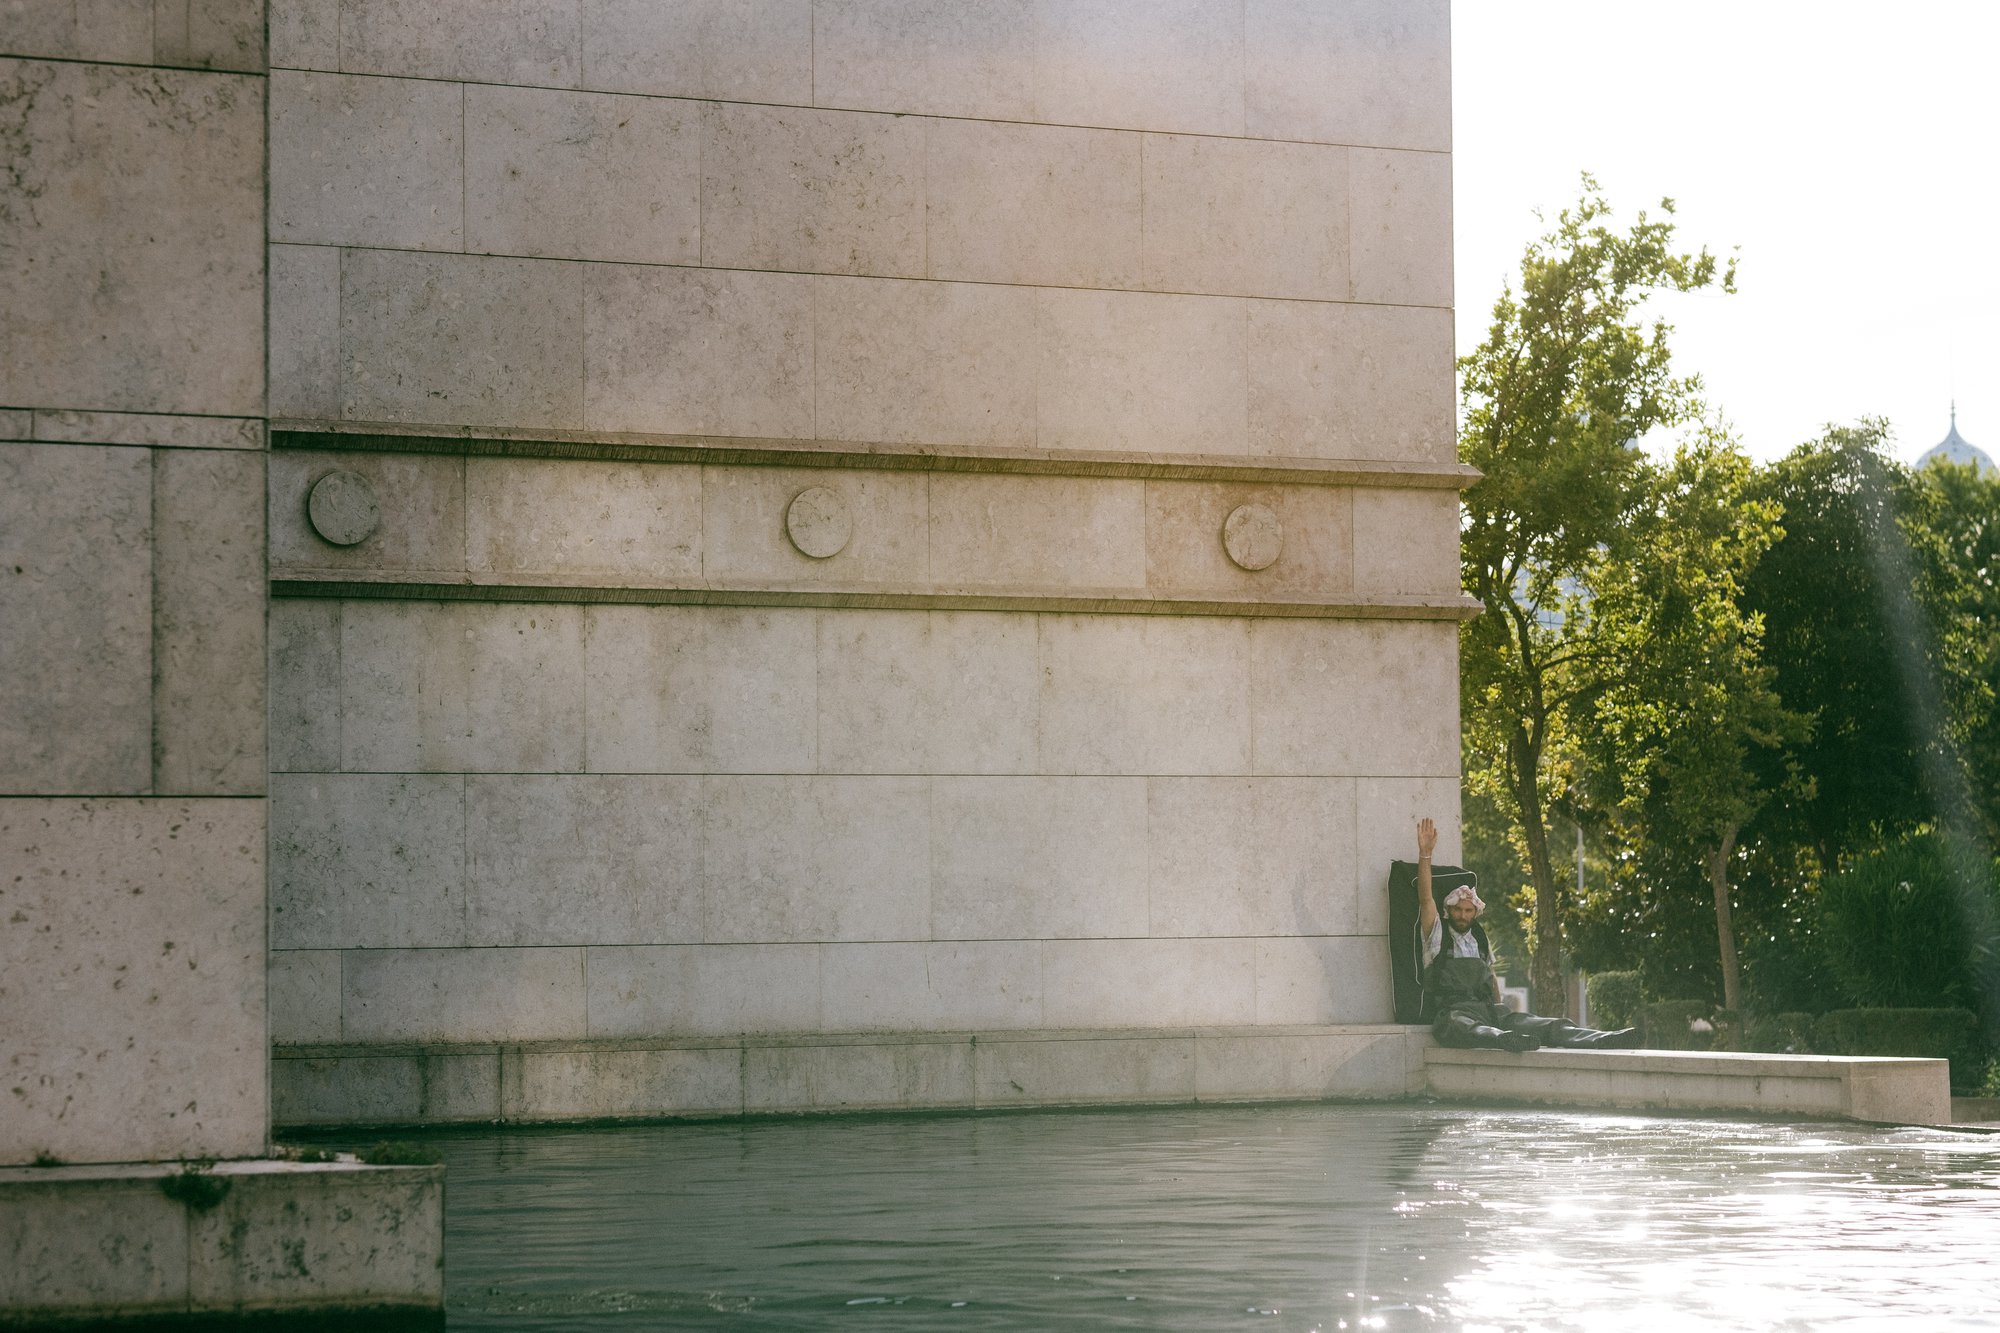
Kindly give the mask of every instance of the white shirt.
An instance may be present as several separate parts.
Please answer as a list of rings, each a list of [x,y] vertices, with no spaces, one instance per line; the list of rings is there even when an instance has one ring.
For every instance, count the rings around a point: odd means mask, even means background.
[[[1440,916],[1433,923],[1423,942],[1424,948],[1424,962],[1427,967],[1441,952],[1447,927],[1444,918]],[[1461,934],[1454,929],[1450,931],[1452,945],[1452,956],[1483,958],[1477,937],[1470,931]]]

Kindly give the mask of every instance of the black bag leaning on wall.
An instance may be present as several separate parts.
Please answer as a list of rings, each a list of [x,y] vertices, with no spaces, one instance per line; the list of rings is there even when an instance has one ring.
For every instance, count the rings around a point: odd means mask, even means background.
[[[1412,1025],[1429,1021],[1422,1015],[1422,994],[1418,968],[1417,913],[1415,890],[1418,866],[1413,862],[1393,860],[1388,880],[1389,908],[1388,946],[1390,955],[1395,1022]],[[1477,874],[1461,867],[1432,865],[1432,892],[1441,912],[1444,897],[1461,885],[1477,886]]]

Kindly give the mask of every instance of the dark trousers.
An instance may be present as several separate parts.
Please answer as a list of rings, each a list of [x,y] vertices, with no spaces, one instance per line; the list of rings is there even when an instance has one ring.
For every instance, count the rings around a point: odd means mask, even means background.
[[[1533,1037],[1540,1045],[1550,1047],[1591,1047],[1599,1045],[1608,1034],[1592,1029],[1581,1028],[1565,1019],[1522,1014],[1490,1002],[1458,1001],[1441,1010],[1433,1026],[1433,1035],[1441,1045],[1466,1049],[1510,1049],[1521,1043],[1519,1037],[1509,1038],[1508,1034],[1521,1033]]]

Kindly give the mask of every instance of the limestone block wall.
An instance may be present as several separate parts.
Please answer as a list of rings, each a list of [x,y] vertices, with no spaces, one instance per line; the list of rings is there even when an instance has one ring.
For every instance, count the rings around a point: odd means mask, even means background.
[[[155,4],[0,4],[0,703],[0,1164],[255,1155],[266,1147],[264,319],[264,14],[256,0],[163,0]]]
[[[464,1043],[855,1031],[1227,1026],[1388,1021],[1383,878],[1418,813],[1457,823],[1457,490],[1468,476],[1453,460],[1447,8],[1441,0],[923,3],[906,0],[541,0],[493,17],[473,3],[276,0],[271,15],[270,359],[272,1024],[279,1043]],[[310,497],[339,473],[365,537],[315,523]]]

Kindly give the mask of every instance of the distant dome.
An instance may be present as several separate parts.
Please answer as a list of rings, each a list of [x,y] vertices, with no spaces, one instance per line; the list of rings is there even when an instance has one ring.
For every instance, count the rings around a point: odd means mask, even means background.
[[[1983,451],[1962,438],[1956,428],[1955,403],[1951,413],[1951,425],[1946,437],[1920,457],[1917,466],[1922,467],[1941,460],[1960,465],[1973,464],[1981,475],[1991,475],[1998,470],[1992,458]]]

